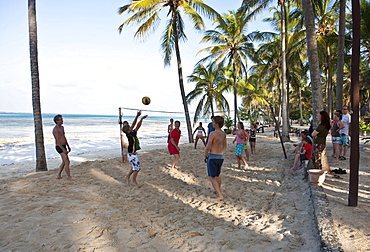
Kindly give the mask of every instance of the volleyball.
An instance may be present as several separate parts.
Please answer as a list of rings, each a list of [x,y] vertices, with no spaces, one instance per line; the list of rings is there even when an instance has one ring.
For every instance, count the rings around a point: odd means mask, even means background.
[[[149,97],[146,96],[142,98],[142,103],[145,105],[149,105],[151,101]]]

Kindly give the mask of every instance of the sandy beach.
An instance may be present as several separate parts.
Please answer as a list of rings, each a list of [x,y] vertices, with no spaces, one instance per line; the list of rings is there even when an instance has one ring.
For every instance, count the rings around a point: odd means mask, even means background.
[[[169,168],[172,160],[164,146],[144,149],[140,153],[142,169],[138,177],[140,188],[127,184],[124,178],[131,166],[122,162],[118,152],[112,151],[82,155],[72,162],[71,172],[76,181],[72,183],[65,178],[59,180],[55,179],[59,159],[48,160],[49,171],[15,176],[18,166],[34,166],[34,163],[18,164],[8,167],[14,173],[1,180],[0,215],[0,251],[320,251],[321,242],[309,183],[303,179],[303,170],[294,171],[290,169],[293,160],[285,159],[278,139],[273,137],[270,129],[257,138],[257,154],[251,156],[248,169],[238,169],[231,137],[228,137],[228,145],[222,172],[222,188],[225,198],[222,202],[216,201],[214,192],[207,176],[203,155],[204,147],[200,144],[196,150],[189,144],[181,144],[181,157],[176,169]],[[369,251],[370,189],[369,145],[361,145],[359,207],[347,207],[348,174],[341,175],[342,179],[328,175],[323,187],[329,203],[333,225],[343,251]],[[333,167],[349,168],[349,160],[335,163],[329,158]],[[285,145],[288,151],[292,149],[292,142]],[[328,154],[332,151],[328,144]]]

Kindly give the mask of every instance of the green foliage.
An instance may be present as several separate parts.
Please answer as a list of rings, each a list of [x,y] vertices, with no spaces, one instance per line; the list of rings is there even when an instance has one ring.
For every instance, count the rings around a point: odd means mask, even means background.
[[[231,128],[233,124],[233,121],[230,116],[226,116],[225,118],[224,125],[226,128],[226,130],[231,132]]]
[[[292,110],[289,115],[289,118],[292,120],[300,120],[300,110],[298,109],[294,110]],[[310,112],[306,110],[304,110],[302,111],[303,119],[308,119],[310,116]]]
[[[361,121],[359,125],[359,130],[363,132],[370,131],[370,123],[367,123],[363,121]]]

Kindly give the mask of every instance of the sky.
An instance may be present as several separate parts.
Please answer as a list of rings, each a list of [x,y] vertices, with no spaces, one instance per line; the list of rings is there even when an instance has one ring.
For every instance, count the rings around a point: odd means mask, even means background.
[[[41,105],[42,113],[69,114],[93,114],[116,115],[120,107],[160,111],[179,112],[183,111],[183,107],[178,80],[175,54],[170,67],[165,68],[160,47],[160,40],[167,18],[162,18],[160,27],[144,41],[133,38],[137,27],[133,26],[125,27],[122,33],[117,32],[119,25],[127,18],[127,14],[118,15],[118,8],[128,3],[128,0],[36,0],[36,7],[38,31],[38,51]],[[31,76],[30,72],[27,0],[0,0],[0,112],[13,112],[32,113]],[[187,42],[179,45],[182,60],[184,77],[190,75],[196,62],[206,55],[196,55],[207,44],[199,44],[202,34],[193,30],[192,25],[187,21],[185,32],[188,38]],[[206,0],[205,2],[221,13],[238,9],[242,0]],[[257,19],[246,32],[271,30],[269,25],[260,21],[267,12]],[[185,77],[184,84],[186,94],[196,87],[194,83],[188,83]],[[141,102],[143,96],[151,97],[151,104],[145,107]],[[193,103],[189,107],[190,112],[194,112],[197,104]],[[206,29],[212,28],[209,24]]]

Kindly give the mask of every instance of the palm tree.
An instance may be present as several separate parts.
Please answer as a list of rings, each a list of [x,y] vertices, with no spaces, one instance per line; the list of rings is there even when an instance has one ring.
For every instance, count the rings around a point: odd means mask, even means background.
[[[161,47],[164,54],[164,62],[165,66],[169,66],[171,61],[173,50],[175,50],[177,61],[178,74],[180,90],[183,103],[187,126],[189,141],[193,143],[191,123],[185,95],[183,80],[182,65],[179,46],[179,41],[185,41],[186,39],[184,22],[181,15],[180,10],[182,10],[185,15],[189,16],[196,30],[200,30],[204,29],[204,22],[197,10],[208,17],[214,17],[218,15],[217,12],[207,5],[201,0],[194,1],[190,0],[154,0],[150,1],[144,0],[134,0],[130,3],[119,8],[119,14],[128,13],[133,13],[133,15],[126,19],[119,27],[119,32],[121,33],[124,26],[126,26],[132,23],[140,25],[134,37],[144,38],[158,27],[160,20],[160,14],[162,10],[169,9],[166,14],[169,18],[165,30],[161,39]]]
[[[32,98],[33,112],[35,132],[36,159],[36,171],[47,171],[47,165],[45,153],[44,142],[43,129],[41,109],[40,98],[39,72],[38,69],[38,57],[37,34],[36,9],[36,0],[29,0],[28,3],[29,32],[30,56],[31,77],[32,81]]]
[[[188,82],[195,82],[196,84],[195,89],[190,92],[186,97],[188,104],[201,97],[196,109],[194,117],[194,124],[200,116],[207,116],[209,115],[214,116],[215,111],[214,106],[216,105],[218,111],[222,113],[227,112],[229,115],[230,111],[229,105],[226,98],[223,96],[223,92],[227,90],[226,80],[224,74],[224,69],[219,66],[214,64],[211,64],[206,67],[202,65],[197,65],[193,71],[192,75],[188,76]]]
[[[223,15],[215,20],[216,26],[213,30],[207,30],[201,42],[204,43],[213,43],[214,45],[205,48],[199,51],[199,53],[205,52],[209,54],[209,55],[199,61],[198,64],[208,61],[232,68],[233,78],[232,76],[233,81],[234,107],[234,124],[236,124],[238,112],[237,101],[237,75],[247,77],[246,65],[248,57],[253,54],[253,44],[250,39],[250,37],[244,34],[249,20],[245,14],[241,12],[228,11],[229,13]]]
[[[317,125],[317,119],[319,112],[323,110],[323,96],[321,86],[320,74],[319,61],[317,47],[315,23],[314,11],[313,6],[311,0],[302,0],[302,6],[303,10],[306,29],[307,49],[308,58],[310,71],[310,75],[312,91],[312,101],[313,119],[314,129]]]
[[[287,30],[286,29],[287,25],[286,12],[286,5],[285,7],[286,0],[277,0],[278,4],[280,7],[280,21],[281,43],[281,59],[282,57],[281,66],[281,79],[282,101],[281,103],[282,107],[282,118],[283,124],[282,135],[282,139],[284,142],[290,140],[289,135],[289,128],[288,105],[288,99],[287,76],[287,71],[286,48],[286,34]],[[253,9],[253,11],[250,11],[249,18],[253,17],[261,11],[267,7],[271,0],[243,0],[240,10],[245,12],[248,10]]]
[[[333,101],[332,97],[333,91],[333,76],[335,72],[335,63],[333,60],[333,52],[337,52],[338,38],[336,31],[335,25],[338,19],[338,15],[336,13],[338,12],[338,8],[336,4],[329,0],[323,1],[314,1],[314,7],[316,18],[317,31],[316,33],[317,37],[318,49],[319,60],[322,66],[323,71],[324,69],[326,88],[326,110],[331,116],[333,112]]]

